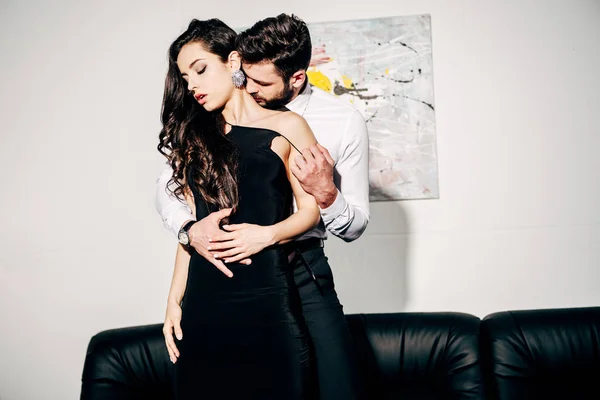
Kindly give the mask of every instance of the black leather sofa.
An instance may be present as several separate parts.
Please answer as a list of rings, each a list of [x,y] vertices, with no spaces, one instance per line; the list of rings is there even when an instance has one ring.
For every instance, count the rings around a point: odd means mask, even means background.
[[[435,313],[357,314],[347,316],[354,338],[370,400],[407,399],[486,399],[509,400],[534,399],[600,399],[600,307],[511,311],[495,313],[481,319],[468,314],[451,312]],[[160,324],[107,330],[99,333],[90,340],[83,370],[81,400],[121,399],[170,400],[173,368],[166,351]]]
[[[537,399],[600,399],[600,307],[592,308],[576,308],[516,311],[495,313],[484,318],[480,328],[482,365],[488,391],[488,398],[504,400]]]

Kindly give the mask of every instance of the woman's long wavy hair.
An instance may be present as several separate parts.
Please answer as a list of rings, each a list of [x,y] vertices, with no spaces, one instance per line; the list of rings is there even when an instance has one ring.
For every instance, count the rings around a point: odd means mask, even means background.
[[[173,170],[173,174],[167,186],[169,191],[182,200],[186,191],[191,188],[202,197],[206,203],[215,206],[219,209],[232,207],[234,212],[238,204],[237,172],[238,166],[236,147],[225,135],[225,122],[220,111],[209,112],[199,105],[187,89],[187,84],[181,75],[176,62],[180,51],[187,44],[198,42],[208,51],[218,56],[225,64],[231,51],[235,50],[236,32],[218,19],[201,21],[193,19],[186,30],[170,46],[168,54],[169,65],[165,82],[161,120],[163,126],[159,136],[158,151],[165,156]]]

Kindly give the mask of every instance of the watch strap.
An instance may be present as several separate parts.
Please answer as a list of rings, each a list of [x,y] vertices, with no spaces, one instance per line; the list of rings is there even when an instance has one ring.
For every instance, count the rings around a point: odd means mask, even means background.
[[[198,221],[192,220],[190,222],[189,220],[186,224],[185,223],[181,229],[181,231],[185,232],[187,234],[192,225],[196,223]]]

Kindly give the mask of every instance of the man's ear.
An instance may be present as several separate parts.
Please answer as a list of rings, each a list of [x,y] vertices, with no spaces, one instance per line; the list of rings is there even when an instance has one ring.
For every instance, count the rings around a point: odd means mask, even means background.
[[[228,59],[228,66],[230,67],[231,71],[233,71],[241,69],[242,63],[240,54],[236,51],[234,50],[229,54]]]
[[[304,84],[307,79],[306,71],[304,70],[299,70],[294,73],[290,79],[290,82],[294,88],[301,88]]]

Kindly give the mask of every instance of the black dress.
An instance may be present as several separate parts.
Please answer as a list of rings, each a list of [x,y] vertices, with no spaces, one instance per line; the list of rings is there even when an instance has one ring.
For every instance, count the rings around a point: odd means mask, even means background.
[[[234,274],[233,278],[227,277],[199,254],[192,251],[186,289],[182,304],[182,323],[183,339],[176,342],[181,354],[175,365],[175,391],[177,399],[236,400],[240,399],[281,400],[309,399],[310,373],[310,350],[305,329],[301,323],[300,308],[284,246],[272,246],[252,256],[252,264],[248,266],[235,263],[227,264]],[[227,137],[239,148],[239,203],[237,212],[230,217],[230,224],[247,223],[261,225],[271,225],[286,219],[292,211],[292,192],[283,161],[270,147],[273,139],[280,134],[267,129],[233,126]],[[216,209],[207,206],[199,193],[194,193],[197,219],[201,219]]]

